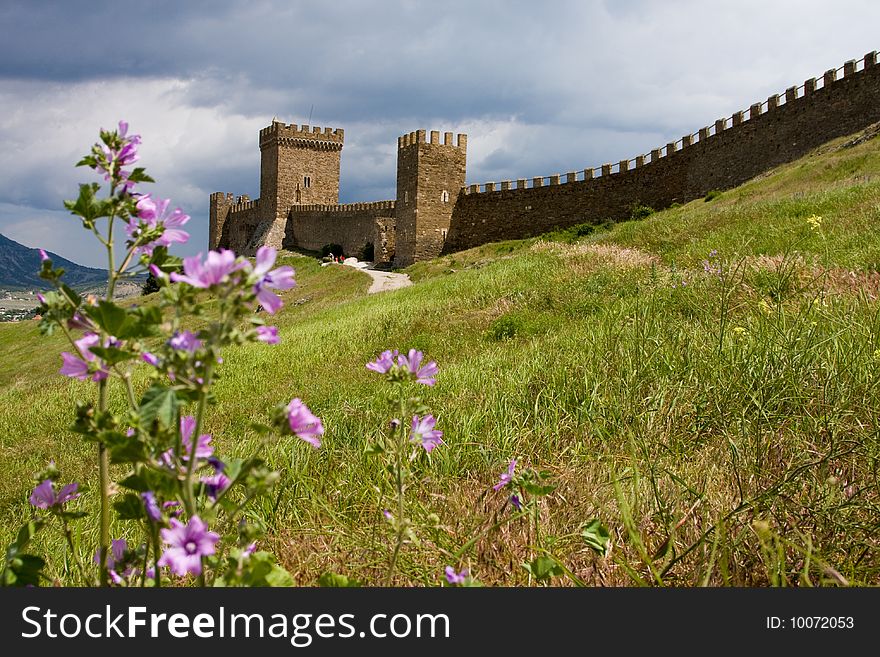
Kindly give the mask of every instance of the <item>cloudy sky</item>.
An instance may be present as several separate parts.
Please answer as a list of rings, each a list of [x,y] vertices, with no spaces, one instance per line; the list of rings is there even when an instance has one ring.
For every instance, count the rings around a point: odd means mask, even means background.
[[[62,200],[76,195],[76,184],[93,180],[90,170],[72,167],[96,139],[98,127],[110,128],[124,118],[143,139],[141,163],[158,182],[151,190],[190,213],[191,242],[177,251],[181,256],[206,250],[209,192],[224,191],[259,196],[258,131],[276,117],[286,122],[343,127],[341,202],[392,199],[395,194],[396,138],[418,128],[468,132],[468,183],[548,175],[629,158],[681,137],[766,97],[880,47],[880,3],[875,0],[740,0],[483,1],[208,0],[0,1],[0,212],[0,233],[29,246],[44,247],[80,263],[101,266],[104,261],[76,220],[62,209]]]

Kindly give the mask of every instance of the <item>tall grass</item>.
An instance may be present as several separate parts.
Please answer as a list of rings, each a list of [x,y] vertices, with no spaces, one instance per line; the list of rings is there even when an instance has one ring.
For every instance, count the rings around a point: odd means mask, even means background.
[[[392,493],[365,448],[387,420],[378,382],[363,366],[384,348],[419,348],[441,366],[437,385],[425,394],[447,442],[418,467],[411,498],[420,540],[401,552],[396,584],[437,584],[443,565],[457,561],[487,584],[526,585],[535,582],[521,564],[536,554],[552,555],[569,571],[552,579],[555,584],[773,585],[874,584],[880,582],[877,409],[880,405],[880,323],[877,300],[880,247],[880,144],[868,142],[853,149],[822,152],[717,197],[564,241],[530,240],[491,245],[412,266],[413,287],[366,297],[367,278],[359,272],[291,256],[301,287],[290,292],[278,322],[283,343],[273,348],[253,344],[228,352],[206,427],[226,451],[248,453],[256,446],[286,475],[255,513],[269,528],[271,546],[299,583],[314,584],[325,570],[342,572],[368,583],[379,583],[386,569],[390,537],[380,514]],[[55,455],[67,479],[88,479],[87,452],[70,431],[73,399],[88,393],[88,387],[56,377],[60,345],[22,324],[1,326],[0,459],[5,474],[0,489],[4,541],[26,514],[30,477]],[[295,396],[304,398],[326,426],[324,449],[304,451],[284,442],[264,444],[250,426],[264,410]],[[490,488],[510,458],[550,472],[559,487],[540,502],[540,517],[512,519],[505,495]],[[579,528],[595,518],[609,527],[614,548],[603,558],[585,544]],[[46,535],[44,549],[63,555],[62,541]],[[822,231],[810,230],[806,217],[822,215]],[[54,575],[65,580],[68,567],[62,564]]]

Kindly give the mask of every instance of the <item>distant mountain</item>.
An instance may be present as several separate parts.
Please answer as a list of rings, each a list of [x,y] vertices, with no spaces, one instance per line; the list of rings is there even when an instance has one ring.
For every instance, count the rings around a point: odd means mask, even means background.
[[[13,290],[30,289],[46,289],[51,286],[39,277],[38,273],[42,267],[38,249],[24,246],[0,234],[0,288]],[[107,271],[82,266],[50,252],[48,254],[56,268],[60,267],[65,270],[64,281],[73,288],[84,288],[106,283]]]

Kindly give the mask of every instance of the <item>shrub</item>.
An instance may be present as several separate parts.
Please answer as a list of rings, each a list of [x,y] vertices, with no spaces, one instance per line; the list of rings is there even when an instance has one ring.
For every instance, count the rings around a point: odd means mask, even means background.
[[[704,198],[704,202],[710,202],[722,195],[722,192],[719,190],[710,190]]]
[[[637,221],[645,218],[655,213],[654,209],[648,206],[637,203],[633,205],[631,209],[630,220]]]

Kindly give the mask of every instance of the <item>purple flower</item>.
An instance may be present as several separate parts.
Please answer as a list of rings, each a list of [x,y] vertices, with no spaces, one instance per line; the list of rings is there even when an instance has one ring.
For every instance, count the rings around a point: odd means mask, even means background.
[[[509,464],[507,471],[500,475],[498,483],[493,486],[493,490],[497,491],[511,483],[517,462],[516,459],[512,459]]]
[[[177,332],[168,340],[167,344],[176,350],[188,351],[191,354],[202,347],[202,341],[197,338],[196,334],[195,334],[190,331],[186,330],[182,332]]]
[[[374,362],[367,363],[366,368],[375,372],[384,374],[389,372],[395,364],[395,360],[399,354],[398,350],[385,350]]]
[[[433,415],[429,414],[420,419],[416,414],[412,417],[410,440],[411,442],[420,444],[429,454],[436,447],[443,443],[441,438],[443,434],[442,431],[434,429],[436,421]]]
[[[445,575],[447,580],[450,585],[460,585],[464,583],[469,573],[467,569],[462,570],[460,573],[456,573],[455,569],[451,566],[445,566]]]
[[[153,200],[148,193],[140,197],[137,203],[137,217],[130,218],[127,228],[128,236],[132,243],[137,242],[145,231],[151,231],[159,228],[163,229],[161,235],[153,241],[139,246],[138,251],[150,254],[156,246],[163,246],[167,247],[174,243],[187,243],[190,234],[180,229],[191,219],[179,207],[169,213],[168,208],[171,199]]]
[[[105,144],[98,144],[97,148],[103,156],[103,161],[99,159],[96,169],[104,174],[104,180],[110,180],[114,177],[117,182],[122,182],[124,191],[129,192],[134,185],[128,178],[131,172],[124,170],[120,167],[134,163],[139,159],[137,148],[141,142],[141,137],[137,135],[128,136],[128,123],[124,121],[119,121],[117,135],[121,142],[118,148],[113,149]]]
[[[168,545],[156,565],[169,566],[173,574],[184,575],[188,573],[198,575],[202,572],[201,558],[215,554],[215,546],[219,539],[219,534],[207,530],[207,525],[197,516],[193,516],[185,526],[175,518],[170,519],[171,529],[161,529],[162,541]]]
[[[86,380],[91,376],[92,381],[99,381],[107,378],[109,372],[89,349],[100,344],[100,337],[94,333],[88,333],[74,343],[81,354],[81,358],[68,352],[61,352],[63,363],[60,373],[81,380]],[[94,373],[90,373],[89,363],[97,360],[98,368]],[[111,337],[105,341],[105,347],[115,343],[115,339]]]
[[[519,511],[522,509],[522,503],[519,496],[516,493],[510,496],[510,501],[515,508]]]
[[[320,419],[312,413],[304,403],[299,398],[295,398],[289,404],[287,410],[288,419],[291,431],[301,439],[307,442],[317,448],[321,447],[321,436],[325,433]]]
[[[228,280],[230,274],[246,266],[245,262],[237,260],[234,252],[224,249],[209,252],[204,263],[201,262],[201,252],[196,256],[188,257],[183,260],[184,275],[175,272],[171,274],[171,280],[175,282],[184,282],[194,287],[205,289],[224,282]]]
[[[248,557],[252,555],[256,549],[256,542],[252,542],[242,550],[242,557]]]
[[[56,493],[54,488],[54,484],[50,479],[46,479],[36,486],[29,499],[30,504],[36,508],[45,509],[50,509],[59,508],[66,503],[79,497],[79,493],[76,492],[78,488],[78,483],[74,482],[65,486]]]
[[[121,573],[117,572],[117,566],[125,562],[125,554],[128,550],[128,545],[126,539],[112,539],[110,549],[106,556],[106,566],[109,572],[110,577],[114,584],[120,584],[124,582],[124,579],[132,574],[135,570],[130,566],[126,567]],[[94,562],[100,565],[100,547],[95,553],[94,558]]]
[[[182,511],[180,502],[176,501],[167,501],[162,504],[162,509],[167,511],[171,517],[175,518],[179,517]]]
[[[146,491],[140,494],[144,503],[146,515],[153,522],[160,522],[162,516],[155,496],[152,491]]]
[[[269,314],[273,314],[284,305],[277,295],[270,291],[271,288],[283,290],[295,287],[294,270],[289,266],[283,266],[270,271],[276,259],[277,252],[273,247],[263,246],[258,249],[256,255],[256,261],[252,271],[257,279],[254,289],[258,303],[262,305]]]
[[[435,379],[438,369],[436,363],[432,361],[422,366],[423,353],[414,349],[410,349],[406,357],[398,355],[398,365],[407,370],[416,377],[416,382],[431,386],[435,385]]]
[[[385,518],[389,522],[393,520],[393,516],[389,510],[385,509],[382,513]]]
[[[274,326],[260,326],[256,328],[257,340],[273,345],[279,343],[280,339],[278,336],[278,329]]]
[[[207,477],[202,477],[201,481],[204,486],[206,494],[210,497],[212,501],[216,501],[220,494],[228,488],[232,484],[231,479],[221,472],[217,474]]]
[[[44,262],[50,259],[45,250],[43,249],[39,249],[39,253],[41,261],[42,262]]]
[[[158,357],[153,354],[149,352],[143,352],[141,356],[142,360],[148,364],[154,367],[158,367],[159,363]]]
[[[195,429],[196,421],[193,416],[183,416],[180,420],[180,427],[182,442],[184,453],[182,457],[185,461],[189,461],[193,451],[192,438]],[[206,459],[212,456],[213,452],[213,448],[210,444],[212,437],[208,434],[203,434],[198,437],[195,447],[195,459]]]
[[[67,320],[67,325],[70,330],[78,329],[88,331],[95,331],[95,324],[89,319],[83,316],[79,311],[75,311],[73,315]]]

